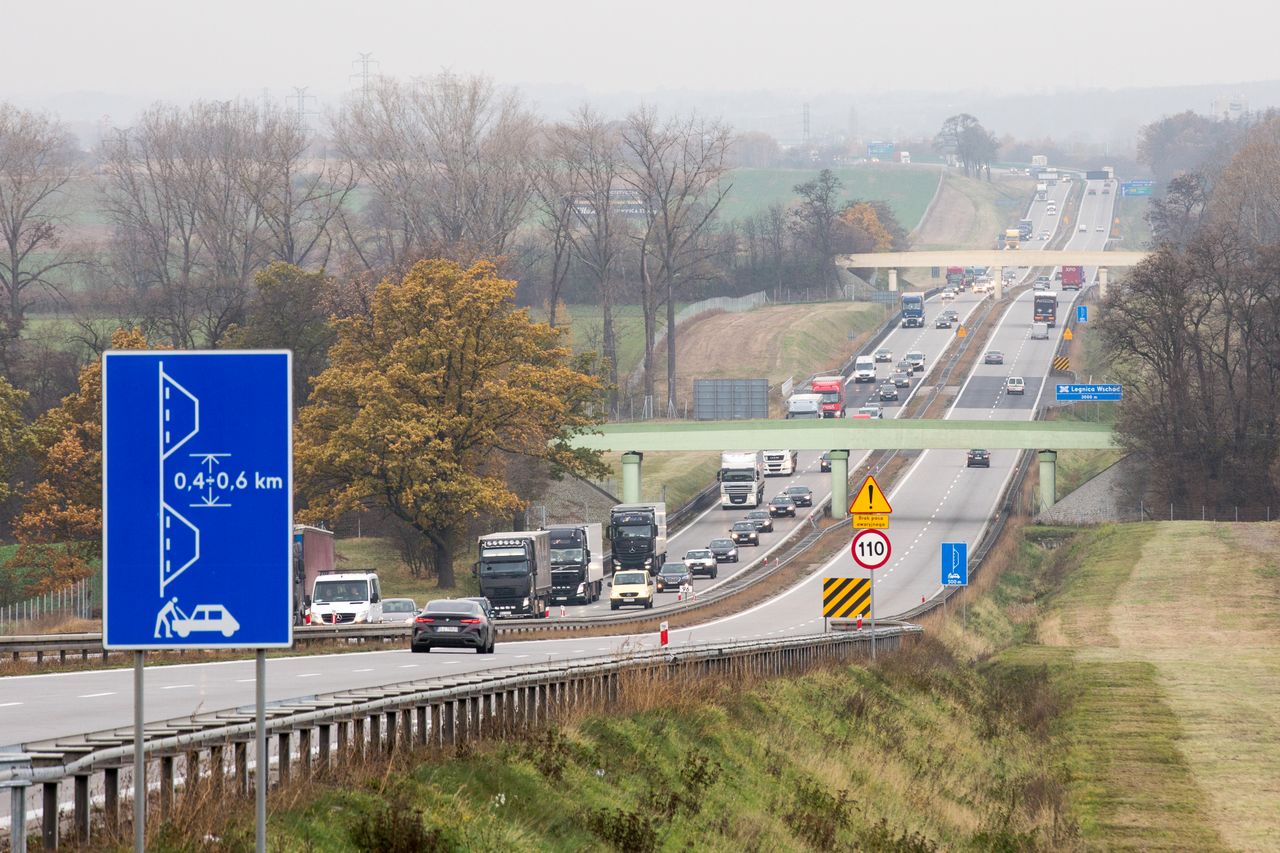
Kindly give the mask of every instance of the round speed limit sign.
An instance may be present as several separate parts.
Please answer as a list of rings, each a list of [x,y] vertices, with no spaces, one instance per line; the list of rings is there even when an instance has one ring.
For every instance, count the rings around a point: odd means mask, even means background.
[[[873,570],[883,567],[889,560],[892,552],[890,540],[884,531],[877,529],[863,529],[853,539],[851,545],[851,553],[857,565],[864,569]]]

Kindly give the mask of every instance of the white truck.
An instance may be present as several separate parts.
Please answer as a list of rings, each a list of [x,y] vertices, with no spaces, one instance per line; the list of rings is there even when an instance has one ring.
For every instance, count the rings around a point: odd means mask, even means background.
[[[1036,199],[1043,201],[1047,199],[1047,194],[1048,188],[1046,182],[1041,182],[1036,185]]]
[[[720,485],[721,507],[726,508],[748,508],[760,506],[763,502],[764,490],[764,463],[762,450],[752,452],[723,452],[720,469],[717,474]]]
[[[602,525],[597,523],[549,525],[547,529],[550,536],[550,551],[552,586],[552,601],[587,603],[599,600],[603,586],[604,574]]]
[[[376,572],[323,572],[317,575],[312,588],[309,620],[311,624],[375,624],[381,622],[382,614],[380,583]]]
[[[797,450],[782,450],[763,450],[765,471],[766,476],[771,475],[789,476],[795,472],[797,464],[798,454]]]
[[[800,393],[791,395],[788,399],[788,408],[786,416],[789,419],[821,419],[822,415],[821,407],[822,401],[822,394]]]
[[[873,356],[869,355],[859,356],[855,359],[853,375],[856,383],[869,382],[874,382],[876,379],[876,364]]]

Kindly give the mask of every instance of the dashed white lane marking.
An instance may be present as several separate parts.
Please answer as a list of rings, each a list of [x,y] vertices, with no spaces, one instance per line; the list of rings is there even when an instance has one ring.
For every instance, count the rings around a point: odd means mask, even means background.
[[[363,668],[361,669],[354,669],[352,673],[372,672],[374,668]]]
[[[178,684],[176,685],[167,685],[162,687],[162,689],[167,690],[180,689],[193,687],[195,685],[189,684]]]
[[[527,658],[531,655],[525,654],[521,654],[523,655],[518,655],[514,656],[518,659],[522,659]]]
[[[82,699],[103,697],[105,696],[116,695],[115,691],[104,692],[85,694],[76,697]]]
[[[24,703],[18,701],[13,701],[9,702],[4,702],[0,703],[0,707],[9,707],[18,706]]]
[[[419,665],[415,663],[409,664],[403,664],[398,667],[400,668],[415,668]]]
[[[323,673],[306,673],[302,674],[299,674],[295,677],[302,678],[319,677]]]
[[[237,679],[235,683],[252,683],[256,681],[256,678],[246,678],[242,679]]]

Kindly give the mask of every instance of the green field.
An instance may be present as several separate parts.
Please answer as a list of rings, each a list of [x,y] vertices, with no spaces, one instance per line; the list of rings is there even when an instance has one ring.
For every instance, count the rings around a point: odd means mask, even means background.
[[[833,170],[843,183],[841,203],[853,200],[877,200],[887,202],[904,229],[910,231],[919,224],[938,186],[940,170],[925,166],[869,165]],[[736,169],[728,176],[733,186],[719,210],[722,220],[739,220],[766,210],[774,203],[788,204],[799,199],[792,188],[817,177],[819,170],[787,169]]]
[[[1152,237],[1152,229],[1145,217],[1149,209],[1149,200],[1143,197],[1117,197],[1116,201],[1119,224],[1118,230],[1121,240],[1112,242],[1108,247],[1130,251],[1140,251],[1150,248]]]

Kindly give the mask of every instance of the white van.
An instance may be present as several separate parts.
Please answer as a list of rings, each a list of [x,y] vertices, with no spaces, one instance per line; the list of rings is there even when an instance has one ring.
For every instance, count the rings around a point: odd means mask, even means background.
[[[855,361],[854,375],[855,382],[874,382],[876,379],[876,364],[873,356],[858,356]]]
[[[312,588],[309,624],[364,624],[379,623],[382,619],[382,600],[378,575],[373,572],[331,572],[318,575]]]
[[[1007,394],[1014,395],[1023,395],[1025,391],[1025,383],[1023,377],[1011,376],[1006,379],[1005,388]]]
[[[1033,322],[1031,329],[1030,338],[1034,340],[1047,340],[1049,337],[1049,325],[1045,322]]]

